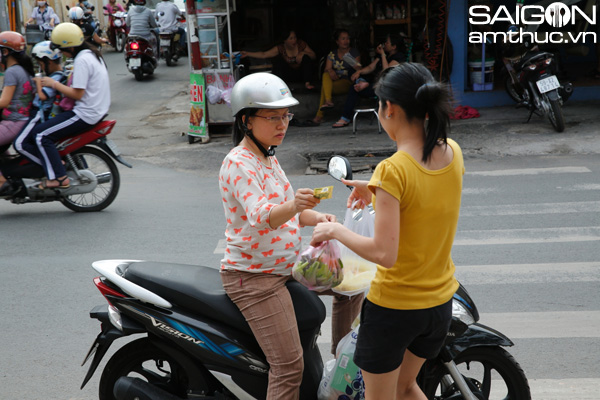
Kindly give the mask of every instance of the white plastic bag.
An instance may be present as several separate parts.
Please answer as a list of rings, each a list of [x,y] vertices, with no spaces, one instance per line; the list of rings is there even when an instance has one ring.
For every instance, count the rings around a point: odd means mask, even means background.
[[[347,247],[340,243],[340,257],[344,266],[344,278],[341,284],[331,289],[336,293],[351,296],[367,291],[376,272],[376,264],[365,259],[359,256]],[[371,207],[366,207],[362,210],[358,211],[351,208],[347,208],[344,222],[344,226],[356,233],[368,237],[373,237],[374,233],[374,216],[370,211]]]
[[[340,260],[340,253],[337,240],[323,241],[318,247],[310,246],[299,255],[296,263],[292,269],[292,276],[299,282],[311,290],[320,292],[339,285],[343,278],[343,266]]]
[[[317,392],[318,400],[340,400],[345,399],[364,400],[364,384],[360,369],[354,364],[353,360],[358,334],[358,325],[340,341],[336,349],[336,359],[328,361],[325,365],[322,379]]]
[[[208,100],[211,104],[215,104],[220,102],[222,100],[228,105],[230,106],[231,100],[230,101],[231,93],[232,89],[235,83],[235,81],[232,75],[229,75],[227,79],[227,85],[224,85],[221,78],[217,73],[214,77],[214,83],[207,86],[206,92],[206,96]]]

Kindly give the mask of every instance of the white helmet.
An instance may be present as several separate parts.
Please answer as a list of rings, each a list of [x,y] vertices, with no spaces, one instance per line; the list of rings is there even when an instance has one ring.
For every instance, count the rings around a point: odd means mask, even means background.
[[[57,48],[52,50],[51,46],[51,41],[44,41],[36,44],[33,48],[31,53],[33,57],[41,59],[43,58],[47,58],[51,60],[56,60],[61,58],[62,56],[61,50]]]
[[[274,109],[287,108],[299,104],[298,100],[293,97],[288,87],[283,80],[275,75],[268,73],[254,73],[239,80],[234,86],[231,93],[231,104],[233,116],[237,115],[240,110],[251,108],[259,108]]]
[[[79,20],[84,18],[84,14],[85,14],[82,8],[75,6],[76,7],[71,7],[69,10],[69,18],[72,20]]]

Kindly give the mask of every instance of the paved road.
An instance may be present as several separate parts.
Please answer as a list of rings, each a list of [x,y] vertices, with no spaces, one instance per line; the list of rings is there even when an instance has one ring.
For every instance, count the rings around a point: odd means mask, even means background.
[[[533,399],[597,399],[600,334],[600,268],[600,225],[598,196],[600,192],[600,160],[598,156],[549,156],[543,157],[467,158],[463,204],[454,253],[458,277],[472,294],[482,315],[481,322],[502,331],[515,341],[510,351],[524,368],[532,387]],[[0,399],[92,400],[97,397],[98,373],[82,392],[78,388],[87,368],[78,367],[99,328],[98,323],[88,318],[90,308],[105,301],[92,284],[91,261],[108,258],[132,258],[218,266],[223,220],[216,179],[144,162],[147,157],[133,157],[134,170],[122,169],[122,189],[114,204],[99,214],[75,214],[57,203],[16,206],[5,202],[0,203],[0,301],[3,307],[0,335]],[[148,149],[135,149],[135,140],[127,136],[139,132],[140,119],[160,108],[161,94],[177,95],[167,77],[158,76],[144,97],[131,94],[149,82],[135,83],[131,75],[116,75],[113,99],[122,87],[123,95],[138,99],[147,110],[125,108],[131,102],[118,100],[110,116],[119,116],[118,144],[133,155]],[[334,198],[322,203],[321,209],[342,217],[347,189],[335,182]],[[315,187],[332,183],[329,177],[294,175],[290,177],[294,187]],[[319,343],[326,358],[330,340],[329,321],[325,323]],[[311,230],[305,227],[302,234],[308,239]],[[106,57],[113,72],[112,58]]]

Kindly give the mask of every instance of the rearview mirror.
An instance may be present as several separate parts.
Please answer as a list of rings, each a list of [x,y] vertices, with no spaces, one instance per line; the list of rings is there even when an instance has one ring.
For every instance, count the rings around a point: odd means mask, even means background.
[[[342,179],[351,180],[352,178],[352,169],[350,164],[348,160],[344,157],[335,155],[330,158],[327,165],[328,173],[335,179],[341,181]]]

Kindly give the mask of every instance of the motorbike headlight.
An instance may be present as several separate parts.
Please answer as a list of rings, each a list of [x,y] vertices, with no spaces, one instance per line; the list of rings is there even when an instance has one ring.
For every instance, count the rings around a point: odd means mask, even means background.
[[[123,23],[120,19],[116,19],[114,22],[115,27],[121,27]]]
[[[532,70],[532,71],[536,69],[537,67],[538,66],[534,64],[530,64],[532,65],[527,66],[527,69]]]
[[[467,325],[474,324],[476,322],[473,316],[469,310],[459,301],[453,298],[452,307],[452,315]]]
[[[547,58],[549,59],[544,60],[544,62],[547,66],[548,65],[552,63],[552,58]]]

